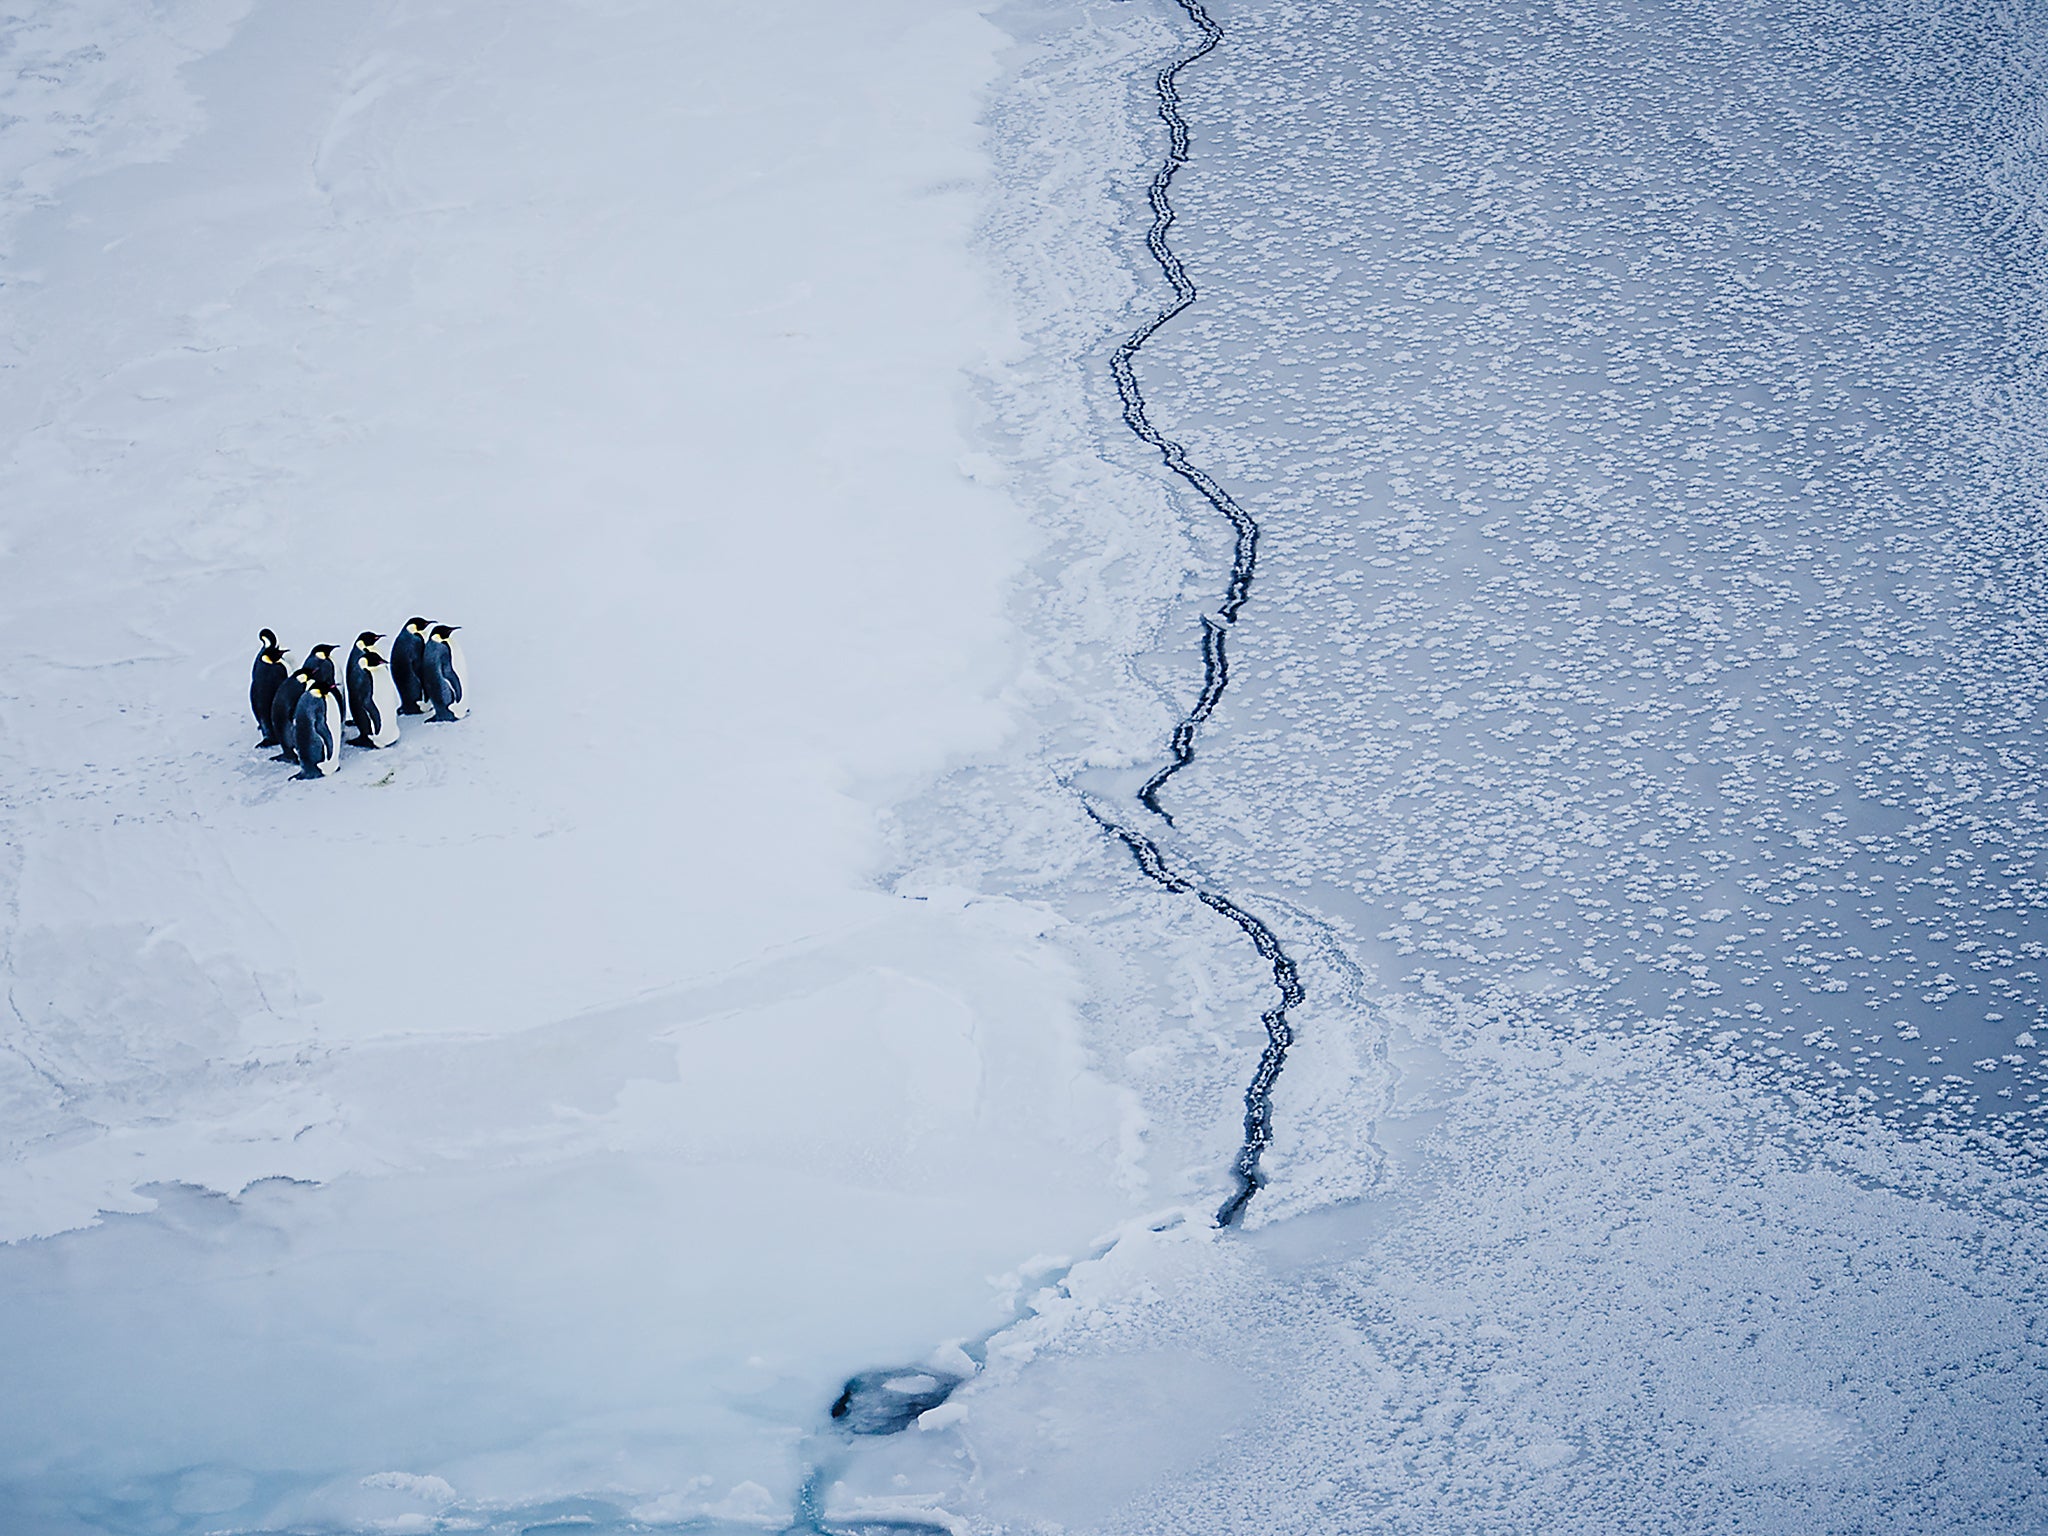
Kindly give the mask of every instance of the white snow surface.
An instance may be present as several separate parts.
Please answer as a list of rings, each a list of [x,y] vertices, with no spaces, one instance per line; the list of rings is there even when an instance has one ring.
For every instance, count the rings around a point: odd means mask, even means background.
[[[114,6],[31,7],[11,37],[0,233],[5,495],[6,1164],[0,1175],[0,1513],[39,1536],[153,1531],[841,1530],[896,1520],[957,1533],[2032,1532],[2048,1499],[2048,1230],[2038,1164],[2036,605],[2041,41],[2023,10],[1850,0],[1472,4],[1217,0],[1225,45],[1181,81],[1194,139],[1174,233],[1204,296],[1139,359],[1152,413],[1262,521],[1264,564],[1232,643],[1233,686],[1152,832],[1173,864],[1269,922],[1307,988],[1247,1229],[1216,1232],[1270,975],[1234,926],[1150,882],[1078,810],[1077,790],[1123,814],[1195,690],[1197,616],[1220,598],[1228,540],[1119,420],[1106,351],[1163,300],[1142,192],[1165,147],[1152,80],[1194,35],[1170,0],[980,6],[648,3]],[[299,648],[418,613],[465,624],[477,709],[305,785],[251,751],[242,678],[262,623]],[[822,1421],[843,1378],[970,1380],[900,1435],[853,1441]]]
[[[1016,345],[973,233],[988,172],[976,115],[1006,39],[970,6],[770,4],[66,4],[10,16],[0,235],[0,414],[7,1017],[0,1067],[0,1238],[32,1241],[0,1255],[0,1483],[9,1531],[347,1524],[590,1493],[731,1519],[793,1496],[797,1438],[852,1367],[910,1357],[1001,1319],[999,1277],[1026,1253],[1071,1251],[1134,1207],[1124,1098],[1089,1074],[1075,1044],[1076,979],[1040,906],[945,889],[886,893],[887,803],[1018,730],[1013,684],[1029,652],[1003,604],[1034,539],[1020,506],[977,478],[969,379]],[[304,784],[254,750],[245,672],[264,624],[297,652],[418,614],[464,625],[475,710]]]

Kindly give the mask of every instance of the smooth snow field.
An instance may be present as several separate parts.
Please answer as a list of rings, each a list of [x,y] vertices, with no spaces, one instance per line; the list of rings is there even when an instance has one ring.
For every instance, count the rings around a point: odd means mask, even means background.
[[[0,1536],[529,1531],[1092,1533],[1888,1533],[2048,1531],[2048,1258],[2043,585],[2048,23],[2024,6],[1745,0],[1048,0],[507,3],[25,0],[0,27],[0,963]],[[474,711],[302,783],[254,747],[246,669],[265,624],[296,651],[418,614],[464,625]]]
[[[1134,1208],[1123,1099],[1087,1073],[1075,1033],[1078,984],[1038,905],[938,886],[912,900],[878,888],[888,801],[1019,729],[1010,692],[1029,652],[1003,601],[1034,536],[1016,503],[978,483],[966,376],[1015,344],[971,238],[988,172],[975,115],[1005,38],[970,8],[888,5],[303,5],[43,6],[9,22],[5,136],[19,161],[4,224],[6,958],[4,1237],[28,1241],[0,1255],[0,1530],[348,1529],[590,1493],[673,1519],[788,1508],[799,1437],[855,1367],[917,1355],[1007,1317],[994,1276],[1086,1241]],[[299,650],[418,613],[464,623],[476,708],[307,785],[254,751],[245,675],[262,624]]]

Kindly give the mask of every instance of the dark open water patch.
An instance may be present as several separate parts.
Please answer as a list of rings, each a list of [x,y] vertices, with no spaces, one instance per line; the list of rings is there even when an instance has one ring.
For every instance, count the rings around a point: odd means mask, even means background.
[[[830,1418],[841,1429],[852,1434],[869,1436],[894,1434],[913,1425],[922,1414],[942,1404],[966,1378],[917,1367],[861,1373],[850,1378],[830,1409]]]

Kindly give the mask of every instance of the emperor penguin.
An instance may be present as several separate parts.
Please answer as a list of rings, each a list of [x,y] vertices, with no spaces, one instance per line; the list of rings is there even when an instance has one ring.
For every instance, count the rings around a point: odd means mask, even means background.
[[[459,720],[469,712],[465,692],[466,659],[453,633],[462,626],[437,624],[428,632],[426,648],[426,671],[429,697],[436,707],[431,721],[444,722]]]
[[[315,678],[310,680],[296,707],[293,724],[293,738],[301,768],[295,778],[316,779],[336,771],[343,729],[339,691]]]
[[[360,698],[356,698],[353,666],[351,673],[351,700],[358,733],[352,744],[368,748],[392,747],[398,740],[400,703],[391,667],[380,653],[372,650],[365,655],[362,662],[364,677],[363,692]]]
[[[394,640],[389,654],[393,679],[401,701],[400,714],[415,715],[423,713],[423,703],[429,696],[428,677],[425,660],[427,620],[416,616],[408,620]]]
[[[290,674],[292,668],[274,633],[267,628],[260,631],[258,652],[252,667],[250,694],[250,705],[260,732],[259,747],[276,745],[278,741],[271,722],[270,709],[278,688]]]
[[[375,632],[365,631],[358,635],[346,663],[345,680],[345,697],[349,715],[360,733],[367,734],[363,722],[363,710],[369,700],[370,685],[364,661],[368,654],[378,654],[377,644],[384,636]]]
[[[271,731],[280,751],[272,761],[297,761],[294,728],[297,707],[309,684],[316,680],[314,674],[302,666],[280,683],[273,697],[270,718]]]
[[[323,644],[312,647],[301,665],[331,691],[337,687],[336,665],[333,658],[335,646],[331,644]]]

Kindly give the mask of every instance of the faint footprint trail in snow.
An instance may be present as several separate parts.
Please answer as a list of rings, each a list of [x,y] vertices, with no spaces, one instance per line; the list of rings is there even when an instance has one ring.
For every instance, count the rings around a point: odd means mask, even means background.
[[[1178,76],[1217,47],[1225,34],[1197,0],[1175,0],[1199,31],[1196,45],[1160,70],[1156,78],[1159,116],[1169,130],[1168,154],[1151,180],[1147,196],[1153,217],[1146,244],[1173,290],[1172,300],[1116,347],[1110,362],[1125,422],[1135,436],[1159,452],[1164,464],[1231,524],[1236,540],[1223,600],[1215,612],[1202,614],[1203,683],[1194,704],[1176,725],[1170,738],[1167,762],[1138,790],[1138,801],[1172,826],[1172,815],[1159,804],[1158,794],[1171,778],[1193,760],[1196,735],[1222,698],[1229,682],[1227,637],[1248,597],[1257,562],[1259,525],[1212,477],[1191,462],[1182,446],[1155,427],[1135,374],[1136,356],[1159,331],[1194,304],[1199,292],[1167,239],[1175,218],[1170,185],[1190,155],[1191,131],[1179,108]],[[1269,965],[1280,998],[1260,1016],[1268,1038],[1245,1094],[1244,1136],[1233,1169],[1237,1187],[1215,1214],[1218,1227],[1235,1226],[1263,1181],[1259,1164],[1272,1135],[1272,1093],[1294,1038],[1288,1013],[1305,999],[1297,967],[1266,923],[1233,901],[1175,873],[1154,841],[1088,806],[1088,814],[1130,851],[1144,875],[1171,892],[1190,894],[1238,926]]]

